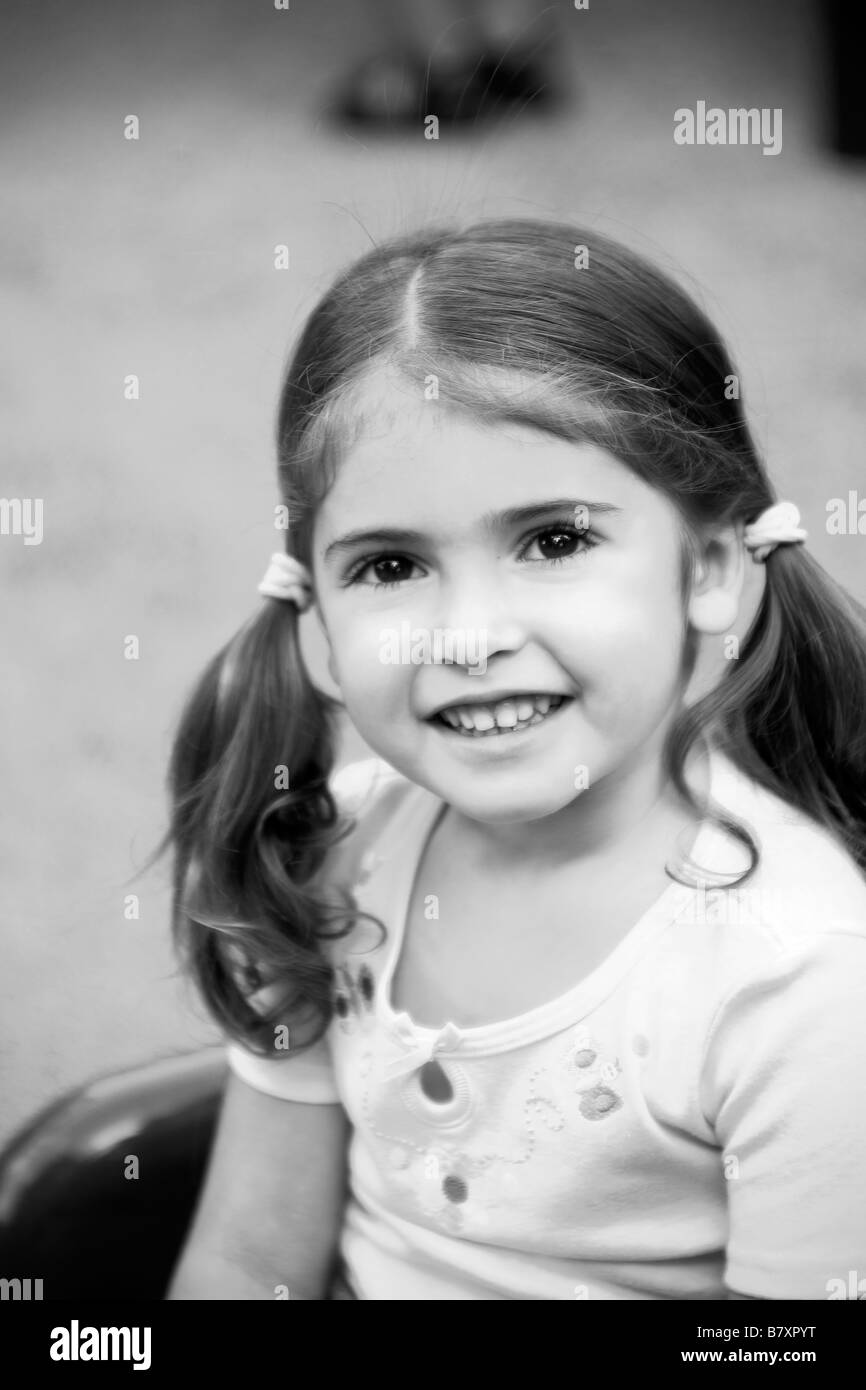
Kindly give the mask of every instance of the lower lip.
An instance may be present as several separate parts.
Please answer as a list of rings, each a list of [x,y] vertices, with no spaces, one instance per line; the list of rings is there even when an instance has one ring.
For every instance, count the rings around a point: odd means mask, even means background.
[[[529,736],[536,735],[557,718],[572,702],[570,698],[565,698],[558,707],[550,712],[538,723],[528,725],[521,729],[506,729],[496,733],[488,733],[473,735],[469,733],[461,734],[446,723],[437,719],[430,721],[435,729],[449,738],[450,742],[466,748],[470,753],[481,752],[500,756],[507,755],[509,747],[520,747],[530,741]]]

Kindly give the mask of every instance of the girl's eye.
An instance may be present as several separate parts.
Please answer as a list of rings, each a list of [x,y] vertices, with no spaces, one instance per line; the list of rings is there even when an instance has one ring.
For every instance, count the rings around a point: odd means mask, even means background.
[[[380,577],[369,585],[376,589],[391,588],[405,581],[408,576],[403,570],[412,568],[415,563],[406,557],[398,555],[385,555],[365,560],[351,573],[346,581],[347,585],[359,583],[366,570],[371,569]]]
[[[534,563],[561,563],[593,547],[598,542],[590,527],[578,528],[569,523],[554,523],[534,533],[529,542],[528,549],[537,542],[543,552],[546,548],[552,553],[542,554],[542,560]]]
[[[578,528],[567,522],[551,524],[533,534],[530,538],[526,549],[537,543],[543,549],[552,551],[533,563],[560,564],[593,547],[597,541],[590,527]],[[416,563],[405,556],[396,554],[369,557],[361,561],[345,580],[347,586],[362,583],[362,577],[368,569],[377,577],[367,583],[376,590],[394,588],[408,579]]]

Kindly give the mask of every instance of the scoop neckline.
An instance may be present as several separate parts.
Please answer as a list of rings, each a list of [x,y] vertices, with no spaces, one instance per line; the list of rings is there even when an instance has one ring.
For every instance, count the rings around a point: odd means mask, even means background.
[[[399,1037],[432,1047],[440,1056],[453,1050],[459,1055],[492,1053],[543,1038],[570,1024],[578,1024],[610,993],[653,938],[669,927],[692,901],[696,889],[672,880],[598,965],[567,991],[516,1016],[466,1027],[449,1020],[437,1027],[416,1022],[408,1011],[395,1009],[392,1000],[393,980],[406,937],[408,912],[418,873],[428,845],[449,805],[426,788],[415,787],[412,803],[402,811],[401,826],[391,842],[391,852],[378,858],[383,865],[392,865],[387,892],[391,927],[386,945],[387,956],[377,981],[373,1002],[380,1022]],[[719,834],[716,825],[706,818],[701,822],[689,855],[698,863]],[[725,771],[725,761],[718,750],[709,750],[708,797],[718,805],[718,784]]]

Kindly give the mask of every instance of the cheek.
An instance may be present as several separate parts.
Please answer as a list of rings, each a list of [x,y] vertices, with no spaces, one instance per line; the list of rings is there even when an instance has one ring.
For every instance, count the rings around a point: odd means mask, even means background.
[[[668,694],[676,685],[680,673],[685,629],[677,577],[640,572],[622,583],[601,585],[580,594],[580,618],[572,622],[562,639],[569,650],[569,665],[589,699],[595,694],[620,704],[638,697],[642,704],[655,693]]]
[[[343,628],[336,628],[333,634],[334,649],[338,656],[338,668],[343,696],[350,708],[354,703],[360,708],[374,697],[379,715],[405,691],[407,667],[388,659],[390,649],[382,637],[389,625],[384,619],[376,618],[361,620],[355,619]]]

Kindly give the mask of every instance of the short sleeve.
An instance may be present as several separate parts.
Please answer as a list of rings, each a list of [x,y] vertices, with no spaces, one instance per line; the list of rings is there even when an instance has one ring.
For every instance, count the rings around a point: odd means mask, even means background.
[[[329,787],[339,808],[344,814],[357,815],[368,805],[381,785],[395,779],[397,775],[392,767],[381,758],[371,757],[350,763],[330,775]]]
[[[254,1088],[274,1097],[310,1103],[328,1103],[339,1102],[341,1098],[336,1083],[326,1034],[318,1042],[294,1055],[276,1056],[272,1058],[259,1056],[237,1043],[227,1044],[227,1061],[232,1071]]]
[[[855,1296],[841,1291],[850,1284],[850,1271],[866,1270],[866,934],[830,931],[784,951],[773,969],[730,993],[719,1010],[705,1052],[701,1089],[704,1111],[721,1146],[729,1216],[726,1281],[732,1291],[760,1298],[822,1300]]]

